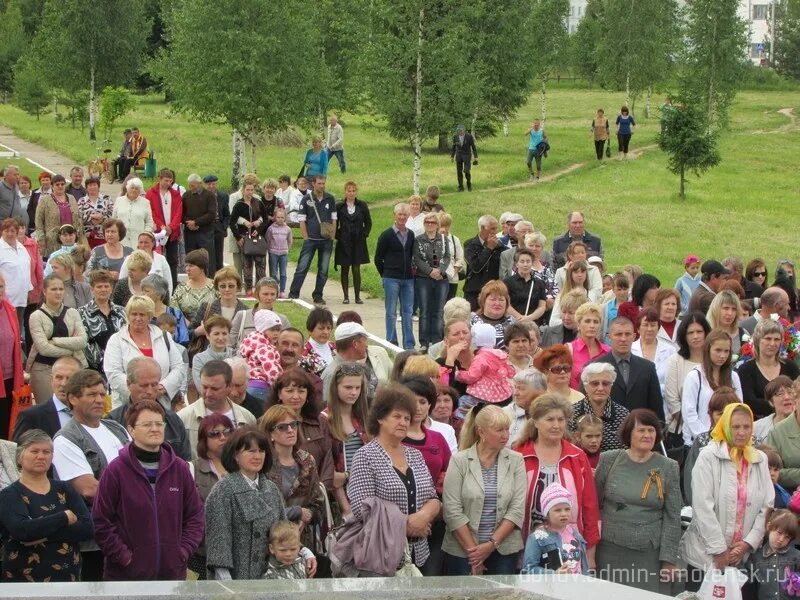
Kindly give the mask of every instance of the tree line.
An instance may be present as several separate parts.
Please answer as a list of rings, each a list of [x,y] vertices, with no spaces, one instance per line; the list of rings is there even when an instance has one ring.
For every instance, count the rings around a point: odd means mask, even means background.
[[[573,73],[607,89],[624,91],[626,105],[644,101],[648,113],[652,94],[674,91],[677,111],[689,105],[696,114],[691,121],[712,142],[724,121],[746,61],[746,24],[736,16],[737,0],[694,0],[681,9],[676,0],[590,0],[575,34],[568,35],[569,0],[337,0],[281,0],[130,0],[0,0],[0,94],[9,95],[28,112],[37,113],[59,96],[88,127],[90,139],[95,139],[98,120],[98,95],[106,86],[157,87],[163,90],[175,109],[199,120],[225,123],[232,129],[233,185],[247,169],[255,169],[255,146],[264,135],[295,127],[320,131],[331,111],[375,115],[392,138],[406,142],[414,157],[412,188],[419,189],[423,144],[432,139],[445,144],[457,123],[483,136],[498,134],[535,91],[540,95],[542,121],[547,117],[547,84],[560,73]],[[781,0],[780,28],[787,38],[800,14],[796,7],[800,0]],[[781,65],[787,74],[793,46],[785,40]]]

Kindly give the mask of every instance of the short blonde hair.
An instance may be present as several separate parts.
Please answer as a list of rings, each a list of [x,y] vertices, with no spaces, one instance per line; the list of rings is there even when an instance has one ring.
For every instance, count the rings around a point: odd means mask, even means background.
[[[588,296],[586,290],[582,288],[578,288],[571,290],[561,297],[560,302],[561,311],[564,312],[565,310],[577,313],[577,310],[584,304],[588,303]]]
[[[602,311],[600,306],[591,302],[585,302],[578,307],[575,313],[575,319],[576,323],[580,324],[583,318],[587,316],[596,316],[602,323]]]
[[[127,260],[129,270],[134,269],[140,270],[146,273],[148,273],[152,267],[153,262],[150,256],[145,252],[141,250],[136,250],[131,253]]]
[[[421,206],[422,202],[422,199],[420,195],[415,194],[415,195],[410,196],[407,201],[407,203],[409,207],[412,202],[416,202],[420,204]]]
[[[546,243],[546,236],[540,232],[536,231],[525,235],[524,240],[524,245],[527,247],[531,246],[534,242],[544,247]]]
[[[438,378],[439,374],[439,365],[430,357],[426,355],[416,355],[408,358],[402,372],[402,376],[422,376],[434,378]]]
[[[155,305],[152,299],[146,296],[140,295],[134,295],[129,300],[125,307],[126,315],[129,319],[132,312],[143,312],[149,315],[151,319],[154,315],[155,309]]]
[[[483,429],[496,428],[498,429],[503,428],[508,429],[511,424],[511,418],[507,412],[498,406],[478,404],[469,411],[464,422],[461,432],[459,444],[459,450],[464,450],[469,448],[476,444],[479,440],[478,428]]]
[[[58,264],[71,272],[74,267],[74,261],[69,253],[64,253],[51,258],[49,261],[51,265]]]
[[[219,284],[223,281],[231,279],[236,280],[237,288],[241,286],[242,281],[239,274],[235,268],[231,266],[226,266],[219,269],[214,276],[214,288],[218,289]]]
[[[469,303],[466,299],[457,296],[447,301],[443,308],[443,322],[446,323],[452,320],[463,320],[469,323],[471,316],[471,308]]]
[[[452,224],[452,216],[445,212],[438,213],[439,225],[441,227],[449,228]]]

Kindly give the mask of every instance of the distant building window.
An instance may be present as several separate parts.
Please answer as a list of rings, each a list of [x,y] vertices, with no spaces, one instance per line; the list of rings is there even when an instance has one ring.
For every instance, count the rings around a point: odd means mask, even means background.
[[[752,6],[752,18],[754,21],[759,20],[766,20],[769,15],[769,4],[756,4]]]

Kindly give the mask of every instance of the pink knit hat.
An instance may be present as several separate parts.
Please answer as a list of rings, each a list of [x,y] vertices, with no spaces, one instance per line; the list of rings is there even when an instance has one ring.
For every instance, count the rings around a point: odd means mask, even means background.
[[[541,494],[540,501],[541,511],[543,515],[547,516],[550,510],[559,505],[566,504],[572,508],[572,494],[564,487],[558,483],[552,483],[545,488]]]

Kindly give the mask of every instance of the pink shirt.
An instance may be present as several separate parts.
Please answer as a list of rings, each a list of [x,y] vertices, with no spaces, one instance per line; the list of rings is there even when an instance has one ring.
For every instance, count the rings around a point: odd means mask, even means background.
[[[742,540],[745,532],[743,530],[745,513],[747,505],[747,497],[748,463],[742,459],[741,470],[737,475],[737,506],[734,532],[732,542],[734,544]]]
[[[597,340],[600,350],[595,355],[590,355],[589,348],[581,337],[577,337],[574,341],[567,344],[571,349],[573,362],[570,383],[570,387],[574,389],[580,389],[581,382],[580,377],[582,371],[585,366],[594,359],[608,353],[611,347]]]
[[[14,335],[0,335],[0,365],[2,365],[2,380],[14,379],[14,362],[13,357],[15,344],[19,344],[19,339],[15,339]],[[16,312],[12,316],[7,309],[8,304],[0,303],[0,331],[6,332],[10,332],[14,331],[11,319],[17,320]]]

